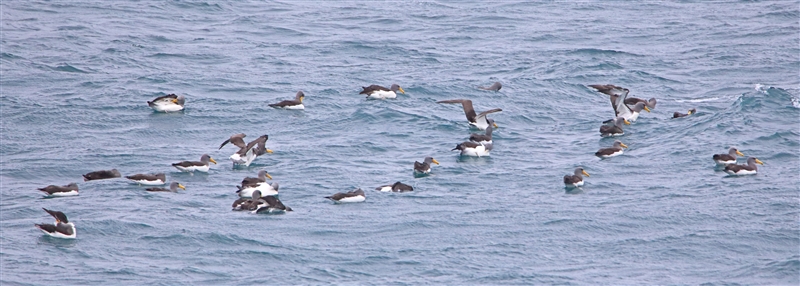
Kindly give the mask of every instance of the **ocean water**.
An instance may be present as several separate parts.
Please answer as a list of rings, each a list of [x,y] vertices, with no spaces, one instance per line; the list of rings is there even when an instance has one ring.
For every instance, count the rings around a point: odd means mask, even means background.
[[[800,27],[799,1],[561,2],[366,1],[2,1],[0,7],[0,285],[147,284],[151,285],[288,284],[750,284],[797,285],[800,281]],[[658,106],[628,127],[621,140],[631,147],[621,156],[601,161],[592,154],[614,140],[599,137],[598,126],[613,115],[608,97],[586,86],[607,83],[628,87],[632,96],[658,99]],[[295,211],[282,215],[254,215],[229,210],[239,180],[266,168],[280,186],[281,200]],[[434,102],[454,98],[472,99],[477,110],[504,109],[490,116],[501,127],[494,132],[495,148],[489,158],[460,158],[452,148],[471,134],[460,106]],[[124,179],[83,182],[80,174],[115,167],[124,175],[163,172],[188,188],[177,193],[150,193]],[[218,145],[240,131],[251,139],[266,133],[274,153],[258,158],[250,167],[234,169],[227,158],[236,148]],[[766,163],[755,176],[730,177],[714,166],[711,156],[731,146]],[[53,221],[42,208],[64,211],[78,228],[75,241],[44,237],[32,224]],[[170,114],[154,113],[145,102],[169,92],[187,96],[186,111]],[[361,85],[398,83],[407,92],[392,100],[367,100],[359,93]],[[207,174],[180,174],[170,163],[197,159],[205,152],[220,162]],[[80,197],[44,199],[37,188],[78,182]],[[365,203],[334,205],[323,197],[359,187],[368,191]],[[561,180],[580,165],[591,174],[582,190],[567,191]],[[305,111],[275,110],[266,105],[290,98],[300,89],[306,94]],[[429,155],[441,162],[428,177],[414,178],[411,166]],[[413,193],[379,193],[373,188],[400,180],[415,187]],[[672,112],[697,108],[697,115],[671,120]],[[505,84],[498,93],[475,89],[495,81]]]

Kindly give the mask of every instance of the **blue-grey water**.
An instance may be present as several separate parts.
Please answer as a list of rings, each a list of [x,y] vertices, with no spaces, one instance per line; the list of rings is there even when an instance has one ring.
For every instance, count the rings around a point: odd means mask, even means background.
[[[0,163],[0,285],[152,284],[402,284],[760,284],[797,285],[800,281],[800,27],[799,1],[559,2],[365,1],[17,1],[0,2],[0,101],[2,116]],[[592,153],[614,141],[599,137],[598,126],[613,115],[608,97],[586,86],[611,83],[629,88],[632,96],[658,98],[658,106],[629,127],[621,140],[631,147],[621,156],[600,161]],[[265,167],[281,186],[281,200],[296,211],[281,215],[254,215],[229,210],[237,183]],[[460,158],[450,150],[472,133],[459,105],[435,104],[436,100],[470,98],[478,111],[498,108],[494,150],[489,158]],[[80,174],[117,167],[123,174],[161,172],[188,188],[178,193],[150,193],[124,179],[83,182]],[[273,153],[257,159],[251,167],[234,169],[227,158],[236,148],[216,148],[232,134],[242,132],[250,139],[266,133]],[[729,177],[712,163],[711,156],[731,146],[766,163],[755,176]],[[64,211],[79,229],[75,241],[45,237],[32,224],[53,221],[41,208]],[[154,113],[145,102],[172,92],[188,98],[184,113]],[[207,175],[179,173],[170,163],[197,159],[205,152],[219,161]],[[407,92],[392,100],[364,100],[360,86],[397,83]],[[360,187],[368,191],[365,203],[335,205],[322,197]],[[43,199],[37,188],[78,182],[78,197]],[[566,192],[561,178],[581,165],[591,174],[582,190]],[[292,97],[299,89],[306,93],[305,111],[275,110],[266,105]],[[413,178],[412,165],[430,155],[440,162],[429,177]],[[372,189],[398,180],[415,186],[413,193],[379,193]],[[499,93],[475,89],[495,81],[505,84]],[[697,115],[671,120],[672,112],[697,108]]]

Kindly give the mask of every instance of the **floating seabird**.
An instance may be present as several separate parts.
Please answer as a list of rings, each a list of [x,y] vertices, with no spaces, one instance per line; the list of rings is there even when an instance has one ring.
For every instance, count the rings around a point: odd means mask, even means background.
[[[686,114],[685,114],[678,112],[674,112],[673,114],[673,118],[679,118],[688,116],[693,114],[697,112],[695,108],[693,108],[687,111],[689,112]]]
[[[344,193],[340,192],[333,195],[325,197],[326,198],[338,203],[361,202],[365,201],[365,195],[364,191],[359,188],[358,189]]]
[[[494,84],[488,87],[484,87],[480,86],[477,88],[484,90],[494,91],[498,91],[502,88],[502,84],[499,82],[495,82]]]
[[[243,179],[241,185],[243,186],[250,185],[254,185],[258,183],[264,182],[268,179],[272,180],[272,176],[265,170],[260,170],[258,173],[258,177],[247,177]]]
[[[615,117],[621,116],[630,121],[634,121],[638,118],[640,110],[645,110],[650,113],[650,109],[643,103],[636,103],[633,108],[629,107],[625,104],[625,100],[629,92],[627,88],[611,85],[588,85],[594,88],[598,91],[610,96],[610,100],[615,113]]]
[[[614,123],[611,125],[605,124],[600,127],[599,131],[602,137],[620,136],[624,135],[624,131],[622,128],[622,124],[630,125],[630,122],[623,117],[619,116],[612,121],[605,121],[609,123]]]
[[[461,151],[460,155],[465,156],[471,156],[478,157],[489,156],[490,152],[493,148],[493,144],[488,144],[466,141],[459,144],[453,149],[451,151],[457,150]]]
[[[579,187],[584,185],[584,184],[582,175],[589,177],[591,176],[581,167],[577,167],[574,172],[574,175],[565,175],[563,179],[564,179],[564,183],[566,187]]]
[[[279,184],[276,182],[269,184],[265,182],[262,182],[250,185],[237,186],[238,190],[235,192],[241,197],[252,197],[255,191],[260,191],[262,196],[274,196],[278,195]]]
[[[267,202],[262,199],[260,191],[257,190],[252,193],[252,198],[240,198],[235,201],[232,205],[232,210],[251,211],[256,210],[258,205],[265,203]]]
[[[34,225],[44,233],[50,236],[60,238],[67,238],[72,239],[76,238],[76,229],[74,224],[68,221],[67,216],[62,212],[58,211],[54,211],[43,208],[45,211],[55,218],[55,224],[36,224]]]
[[[177,182],[172,182],[170,185],[169,189],[163,188],[155,188],[157,187],[151,188],[147,188],[146,191],[153,192],[177,192],[178,187],[179,188],[185,190],[185,186]]]
[[[203,154],[200,159],[200,161],[184,161],[171,164],[176,168],[184,172],[195,172],[193,171],[208,172],[209,170],[209,162],[216,164],[218,163],[207,154]]]
[[[628,148],[628,146],[618,140],[616,140],[613,145],[612,147],[599,149],[595,154],[597,156],[601,158],[607,158],[617,156],[623,154],[623,148]]]
[[[124,177],[138,184],[143,185],[164,185],[166,182],[166,177],[164,173],[159,173],[155,174],[138,174]]]
[[[257,206],[256,210],[255,210],[250,213],[259,214],[265,213],[268,214],[279,214],[284,213],[287,211],[292,211],[291,207],[286,207],[277,197],[271,196],[268,196],[260,198],[266,203],[262,203]]]
[[[657,102],[655,98],[650,98],[649,100],[645,100],[640,98],[633,97],[629,97],[624,100],[625,105],[635,105],[640,102],[644,103],[649,109],[654,109],[656,105]]]
[[[263,135],[245,145],[243,138],[247,136],[243,133],[235,134],[221,144],[219,148],[220,149],[228,143],[230,143],[240,148],[240,149],[229,157],[234,165],[242,165],[249,166],[255,158],[267,153],[273,153],[273,151],[266,148],[265,144],[268,139],[268,135]]]
[[[429,164],[433,163],[439,165],[438,161],[431,157],[426,157],[422,163],[421,163],[417,161],[414,162],[414,173],[419,174],[429,174],[431,170],[431,165]]]
[[[50,185],[46,187],[37,189],[40,191],[47,193],[47,195],[53,197],[74,196],[78,196],[78,185],[75,183],[71,183],[64,186]]]
[[[406,192],[413,191],[413,187],[409,185],[405,184],[402,183],[398,181],[391,185],[384,185],[376,188],[375,190],[377,190],[383,192]]]
[[[268,105],[271,107],[277,108],[292,109],[304,109],[303,101],[305,94],[301,91],[297,91],[296,95],[294,100],[285,100],[277,103],[271,104]]]
[[[184,96],[178,96],[174,94],[169,94],[169,95],[158,97],[152,101],[147,102],[150,107],[155,110],[161,112],[171,112],[180,111],[184,109],[185,100]]]
[[[367,98],[380,99],[392,98],[396,98],[396,92],[398,91],[405,94],[404,90],[400,86],[396,84],[392,84],[390,88],[388,89],[382,86],[378,85],[371,85],[367,87],[362,87],[362,91],[358,94],[363,94],[367,95]]]
[[[121,176],[120,172],[116,169],[111,169],[113,170],[103,170],[91,172],[83,175],[84,181],[86,181],[95,180],[122,177]]]
[[[714,154],[712,157],[716,164],[720,165],[735,164],[736,164],[737,160],[737,155],[742,156],[746,156],[736,148],[734,147],[730,147],[729,152],[726,154]]]
[[[757,174],[757,168],[756,164],[764,165],[764,163],[758,159],[754,157],[748,157],[746,165],[730,164],[725,166],[724,171],[731,175],[748,175]]]
[[[498,108],[493,109],[482,112],[480,114],[476,114],[472,104],[472,101],[467,99],[455,99],[451,100],[447,100],[437,101],[437,103],[460,103],[462,106],[467,119],[468,119],[470,125],[478,128],[481,130],[485,130],[490,124],[497,128],[497,124],[489,122],[486,116],[491,113],[502,111],[502,109]]]
[[[491,144],[493,143],[492,138],[493,127],[495,124],[493,119],[488,119],[489,123],[490,123],[487,127],[485,133],[486,134],[476,134],[478,133],[472,134],[469,138],[469,140],[473,142],[487,144]]]

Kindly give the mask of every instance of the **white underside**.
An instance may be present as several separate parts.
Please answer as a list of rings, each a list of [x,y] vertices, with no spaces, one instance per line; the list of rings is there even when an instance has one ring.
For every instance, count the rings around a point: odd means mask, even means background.
[[[295,105],[287,106],[283,107],[283,109],[300,110],[304,109],[304,105],[302,104],[298,104],[300,105]]]
[[[639,112],[632,112],[632,114],[627,118],[626,119],[631,122],[635,122],[638,118],[640,114]]]
[[[392,192],[392,186],[388,185],[390,186],[382,186],[380,190],[378,191],[385,192]]]
[[[618,156],[624,153],[623,149],[613,153],[609,155],[607,155],[599,156],[602,158],[608,158],[616,156]]]
[[[263,183],[259,183],[256,187],[246,188],[245,188],[238,192],[239,197],[249,198],[253,198],[252,197],[253,192],[257,190],[261,192],[261,196],[273,196],[278,194],[278,191],[274,190],[271,185],[265,182],[261,182]]]
[[[624,135],[624,132],[620,133],[607,133],[601,134],[601,137],[616,137]]]
[[[368,95],[368,98],[377,99],[392,99],[397,97],[396,93],[393,91],[374,91]]]
[[[431,168],[428,168],[428,169],[424,171],[420,171],[416,169],[414,169],[414,173],[419,174],[429,174],[431,172]]]
[[[478,121],[474,123],[472,122],[468,123],[472,126],[477,128],[481,130],[486,130],[486,129],[489,125],[489,124],[485,119],[485,117],[480,117],[475,119]]]
[[[481,145],[474,148],[468,148],[464,149],[461,153],[461,155],[478,157],[489,156],[490,152],[489,150],[486,150],[485,146]]]
[[[486,144],[493,144],[493,141],[491,140],[482,140],[484,141],[479,141],[475,143]]]
[[[734,172],[726,170],[725,172],[731,175],[752,175],[757,174],[757,170],[739,170],[739,171],[734,173]]]
[[[362,202],[366,200],[365,196],[360,195],[358,196],[350,197],[346,197],[342,199],[337,201],[337,202],[342,203],[349,203]]]
[[[267,208],[267,211],[262,210],[260,214],[281,214],[285,213],[285,210],[278,209],[274,208]],[[258,214],[259,209],[262,209],[266,207],[262,205],[250,212],[253,214]]]
[[[235,153],[229,157],[234,164],[239,165],[249,166],[257,157],[254,152],[254,149],[251,148],[245,155],[244,159],[237,153]]]
[[[209,165],[206,165],[202,166],[192,166],[184,168],[185,167],[179,166],[174,166],[178,169],[185,172],[192,172],[196,171],[203,172],[208,172],[210,168]]]
[[[578,182],[573,184],[565,184],[566,186],[571,187],[580,187],[584,185],[584,181],[582,180]]]
[[[151,108],[157,111],[162,112],[171,112],[180,111],[184,109],[184,106],[179,105],[171,102],[167,103],[160,102],[156,102]]]
[[[40,229],[43,233],[48,235],[52,237],[68,239],[75,239],[77,233],[75,228],[73,224],[72,226],[72,230],[73,234],[71,235],[66,235],[62,233],[58,232],[55,232],[51,233],[44,230]]]
[[[719,165],[726,165],[731,164],[735,164],[738,162],[735,160],[724,161],[722,160],[715,160],[715,163]]]
[[[148,185],[152,186],[159,185],[164,185],[165,183],[165,182],[159,179],[160,180],[147,181],[149,180],[131,180],[132,182],[143,185]]]
[[[54,197],[60,197],[75,196],[79,195],[78,191],[72,190],[73,191],[63,192],[58,192],[51,194],[47,194],[47,196]]]

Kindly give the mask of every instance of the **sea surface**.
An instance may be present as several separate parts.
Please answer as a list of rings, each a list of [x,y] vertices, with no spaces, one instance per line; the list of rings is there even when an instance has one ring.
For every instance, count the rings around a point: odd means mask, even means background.
[[[467,2],[455,1],[34,1],[0,1],[0,285],[205,285],[390,284],[395,285],[622,284],[799,285],[800,275],[800,1]],[[614,116],[607,96],[587,87],[591,84],[614,84],[631,89],[631,96],[658,99],[658,106],[628,127],[620,140],[630,147],[622,156],[601,160],[593,152],[614,142],[598,135],[600,123]],[[280,185],[280,199],[295,211],[280,215],[259,215],[231,211],[237,183],[265,168]],[[435,103],[456,98],[472,99],[476,110],[504,109],[489,116],[498,123],[490,158],[460,158],[453,148],[472,134],[460,105]],[[124,175],[163,172],[187,187],[177,193],[150,193],[123,178],[83,182],[82,173],[116,168]],[[273,153],[258,158],[251,166],[234,168],[228,158],[237,148],[219,145],[234,133],[246,133],[250,140],[267,133]],[[725,153],[730,145],[765,162],[756,176],[731,177],[713,165],[712,154]],[[63,211],[77,227],[77,240],[46,238],[33,224],[54,221],[42,208]],[[155,113],[145,102],[170,93],[186,96],[186,110],[176,113]],[[218,161],[207,174],[183,174],[169,164],[198,158],[205,152]],[[362,86],[399,84],[406,92],[391,100],[369,100],[358,94]],[[36,188],[78,182],[80,196],[46,200]],[[357,188],[367,190],[366,203],[334,204],[323,197]],[[566,190],[561,179],[581,165],[590,174],[583,189]],[[304,111],[272,109],[267,104],[292,98],[299,89],[306,94]],[[411,166],[429,155],[439,161],[430,176],[414,178]],[[412,193],[380,193],[373,188],[398,181],[414,186]],[[671,119],[673,111],[699,110],[689,118]],[[478,90],[497,81],[504,83],[500,92]]]

